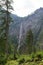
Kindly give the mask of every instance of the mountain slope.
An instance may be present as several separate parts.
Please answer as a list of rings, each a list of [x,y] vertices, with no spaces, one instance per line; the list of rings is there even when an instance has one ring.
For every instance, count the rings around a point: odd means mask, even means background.
[[[15,22],[11,23],[10,28],[11,34],[13,37],[14,33],[18,38],[20,34],[19,35],[20,32],[20,27],[22,22],[22,35],[26,33],[26,31],[30,29],[30,27],[35,35],[35,38],[37,39],[38,38],[41,31],[42,29],[43,31],[42,27],[43,29],[43,8],[40,8],[36,10],[33,14],[29,15],[26,17],[19,17],[13,14],[12,15],[14,21]],[[36,41],[37,41],[38,40],[36,40]]]

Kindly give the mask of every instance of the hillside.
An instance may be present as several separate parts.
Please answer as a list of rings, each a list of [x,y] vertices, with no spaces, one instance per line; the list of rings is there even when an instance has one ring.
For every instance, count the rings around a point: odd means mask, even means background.
[[[22,25],[22,29],[21,33],[22,31],[22,36],[25,35],[26,31],[30,29],[31,28],[34,34],[35,43],[34,41],[35,44],[38,40],[39,43],[39,39],[42,44],[43,42],[43,8],[40,8],[38,9],[33,13],[32,14],[25,17],[18,17],[18,16],[13,14],[11,15],[14,21],[14,22],[11,23],[10,28],[10,35],[13,37],[15,34],[19,40],[20,31],[21,23]],[[41,42],[41,40],[42,40],[42,41]]]
[[[32,14],[25,17],[20,17],[14,14],[11,14],[12,19],[13,18],[13,22],[10,23],[10,28],[9,28],[9,32],[10,34],[9,33],[11,40],[13,40],[14,43],[19,43],[20,40],[22,40],[22,44],[21,45],[23,44],[24,40],[25,39],[26,33],[29,29],[32,29],[32,31],[34,36],[34,44],[36,45],[37,44],[37,46],[40,45],[43,48],[43,8],[40,8],[35,11],[34,13],[31,14]],[[22,38],[20,39],[20,38]],[[21,36],[21,37],[20,36]]]

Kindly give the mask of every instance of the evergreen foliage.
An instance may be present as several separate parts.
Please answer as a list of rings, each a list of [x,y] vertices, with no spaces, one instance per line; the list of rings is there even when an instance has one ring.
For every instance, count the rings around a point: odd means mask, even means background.
[[[26,34],[26,42],[28,49],[28,53],[31,54],[33,50],[33,34],[31,28]]]

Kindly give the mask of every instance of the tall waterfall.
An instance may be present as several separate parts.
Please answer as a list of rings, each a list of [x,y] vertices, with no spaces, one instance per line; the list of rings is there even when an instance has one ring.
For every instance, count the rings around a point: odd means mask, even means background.
[[[19,39],[17,51],[19,51],[20,45],[21,47],[21,43],[22,31],[22,24],[21,22],[20,28]]]

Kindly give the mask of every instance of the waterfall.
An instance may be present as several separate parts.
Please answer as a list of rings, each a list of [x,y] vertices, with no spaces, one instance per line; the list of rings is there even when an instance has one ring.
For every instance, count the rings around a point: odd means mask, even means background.
[[[22,24],[21,22],[20,29],[19,37],[18,46],[17,50],[18,52],[21,45],[21,43],[22,31]]]

